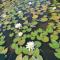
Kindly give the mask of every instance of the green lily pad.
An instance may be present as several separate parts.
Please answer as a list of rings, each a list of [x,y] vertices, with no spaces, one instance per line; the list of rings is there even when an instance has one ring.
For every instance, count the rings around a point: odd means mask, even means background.
[[[28,48],[27,50],[24,46],[23,48],[23,52],[24,54],[28,54],[29,53]]]
[[[33,56],[38,57],[39,55],[39,49],[37,47],[35,50],[34,48]]]
[[[23,58],[23,60],[28,60],[28,56],[26,54]]]
[[[60,59],[60,53],[54,53],[55,56]]]
[[[41,42],[39,41],[35,41],[35,47],[39,48],[41,46]]]
[[[50,37],[51,40],[56,40],[54,41],[58,40],[59,36],[58,38],[58,35],[52,34]]]
[[[51,41],[53,42],[49,43],[49,46],[53,48],[54,49],[60,48],[59,47],[59,43],[56,41]]]

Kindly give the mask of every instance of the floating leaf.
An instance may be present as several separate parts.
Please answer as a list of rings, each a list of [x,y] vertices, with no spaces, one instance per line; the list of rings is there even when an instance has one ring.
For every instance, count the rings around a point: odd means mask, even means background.
[[[25,41],[26,40],[21,40],[19,41],[18,42],[19,45],[24,45]]]
[[[39,49],[37,47],[35,50],[34,48],[33,56],[37,57],[39,54]]]
[[[59,18],[59,16],[53,15],[51,18],[52,20],[57,21]]]
[[[37,58],[37,60],[43,60],[42,56],[40,54]]]
[[[22,39],[20,37],[16,37],[13,41],[15,43],[20,40]]]
[[[28,26],[23,26],[23,29],[28,29]]]
[[[60,53],[54,53],[55,56],[60,59]]]
[[[41,42],[37,41],[35,41],[35,45],[38,49],[41,45]]]
[[[42,35],[43,34],[45,36],[49,35],[48,34],[48,32],[47,31],[43,31]]]
[[[36,60],[37,58],[36,59],[33,55],[29,60]]]
[[[4,40],[5,36],[1,36],[0,39],[0,40]]]
[[[16,59],[17,60],[23,60],[22,55],[23,54],[21,54],[17,56]]]
[[[27,34],[24,34],[22,38],[26,39],[28,37]]]
[[[48,20],[48,18],[44,16],[45,17],[42,17],[40,21],[43,22],[49,21]]]
[[[42,10],[37,10],[37,14],[39,15],[41,11]]]
[[[26,54],[23,58],[23,60],[28,60],[28,56]]]
[[[23,48],[23,52],[24,54],[28,54],[29,53],[28,48],[27,50],[24,46]]]
[[[52,40],[58,40],[59,37],[57,36],[59,35],[53,34],[50,36],[51,41]]]
[[[2,34],[4,33],[0,32],[0,36],[4,35]]]
[[[40,28],[36,31],[40,33],[44,31]]]
[[[28,17],[23,17],[22,20],[26,20],[27,18]]]
[[[33,27],[34,26],[38,24],[38,22],[33,20],[32,23]]]
[[[54,50],[59,53],[60,53],[60,48]]]
[[[34,19],[39,18],[37,17],[39,16],[34,14],[32,18]]]
[[[8,50],[9,49],[1,46],[0,47],[0,54],[6,54]]]
[[[8,50],[8,48],[6,48],[0,52],[2,53],[0,54],[6,54]]]
[[[12,33],[8,35],[10,36],[8,37],[13,37],[14,35],[14,33]]]
[[[36,32],[31,32],[31,36],[33,37],[37,36],[37,32],[35,31]]]
[[[41,40],[41,38],[38,34],[37,36],[37,39],[40,40]]]
[[[43,60],[42,56],[40,55],[37,57],[32,56],[29,60]]]
[[[60,48],[59,47],[59,43],[56,41],[51,41],[53,42],[49,43],[49,46],[53,48],[54,49]]]
[[[35,37],[31,37],[31,40],[35,40]]]
[[[46,30],[48,33],[52,33],[53,32],[53,28],[50,26],[49,25],[46,29]]]
[[[2,40],[1,40],[0,43],[0,45],[2,45],[6,42]]]
[[[19,47],[15,49],[15,53],[17,54],[21,54],[22,50],[22,47]]]
[[[42,10],[46,11],[47,9],[47,4],[42,6]]]
[[[30,32],[31,30],[31,28],[26,29],[27,32]]]
[[[11,45],[12,50],[13,49],[14,49],[18,48],[18,44],[14,43]]]
[[[50,41],[49,40],[49,37],[42,34],[40,34],[40,37],[41,41],[46,42]]]

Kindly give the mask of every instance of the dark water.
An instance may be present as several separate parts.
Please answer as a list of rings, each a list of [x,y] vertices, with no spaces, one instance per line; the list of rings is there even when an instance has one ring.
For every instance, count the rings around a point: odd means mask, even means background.
[[[8,56],[2,55],[0,55],[0,60],[15,60],[16,56],[13,52],[12,54],[6,55]],[[6,59],[6,57],[7,57],[7,58]]]
[[[60,59],[58,59],[54,56],[53,52],[54,54],[54,50],[48,46],[48,43],[43,43],[42,47],[41,48],[41,55],[43,56],[43,60],[60,60]]]

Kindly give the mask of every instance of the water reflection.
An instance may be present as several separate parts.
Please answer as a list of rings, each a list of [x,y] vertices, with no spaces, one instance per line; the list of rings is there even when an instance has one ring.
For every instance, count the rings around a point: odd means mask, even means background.
[[[0,55],[0,60],[5,60],[5,55],[1,54]]]

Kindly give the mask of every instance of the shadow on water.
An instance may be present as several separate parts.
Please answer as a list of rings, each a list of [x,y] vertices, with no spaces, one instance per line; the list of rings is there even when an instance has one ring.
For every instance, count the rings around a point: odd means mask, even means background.
[[[41,55],[43,56],[43,60],[60,60],[58,59],[54,56],[54,50],[53,49],[49,47],[49,43],[43,43],[41,49]]]
[[[0,55],[0,60],[5,60],[5,55],[1,54]]]
[[[8,49],[6,60],[15,60],[16,56],[16,55],[13,49],[10,47],[13,41],[14,36],[12,39],[8,36],[10,32],[13,32],[9,30],[10,31],[5,31],[4,34],[6,37],[5,42],[6,40],[5,46],[9,48]]]
[[[8,53],[7,56],[6,60],[15,60],[16,59],[16,55],[13,51],[12,53]]]

